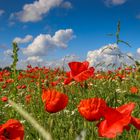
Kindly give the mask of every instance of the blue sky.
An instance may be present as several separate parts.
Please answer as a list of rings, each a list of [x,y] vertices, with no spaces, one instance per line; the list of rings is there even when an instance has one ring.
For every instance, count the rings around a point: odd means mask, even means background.
[[[140,49],[140,1],[138,0],[37,0],[39,1],[31,0],[23,0],[25,1],[17,0],[0,0],[0,50],[1,58],[5,57],[6,52],[11,48],[11,42],[18,38],[18,43],[21,51],[20,54],[20,59],[24,62],[24,60],[34,60],[34,58],[42,60],[51,60],[60,59],[67,55],[72,55],[80,57],[80,59],[86,59],[88,51],[98,50],[101,47],[106,45],[110,43],[115,43],[115,36],[110,37],[105,34],[112,33],[116,33],[116,28],[117,22],[120,18],[121,24],[121,32],[120,37],[125,41],[127,41],[131,44],[132,48],[128,48],[128,47],[122,44],[119,45],[122,51],[126,52],[130,52],[134,54],[140,52],[139,47]],[[41,51],[37,45],[42,41],[40,47]],[[6,56],[4,60],[10,63]],[[55,36],[56,31],[59,33]],[[38,35],[42,34],[42,36]]]

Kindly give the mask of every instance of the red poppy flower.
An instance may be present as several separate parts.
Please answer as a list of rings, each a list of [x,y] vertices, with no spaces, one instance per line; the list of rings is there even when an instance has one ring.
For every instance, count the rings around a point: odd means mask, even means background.
[[[103,118],[103,113],[106,107],[106,104],[104,100],[100,98],[93,98],[89,99],[81,100],[80,104],[78,106],[78,110],[82,117],[83,116],[86,120],[90,121],[94,121],[99,120],[102,116]]]
[[[4,96],[1,98],[1,101],[6,102],[8,101],[8,97]]]
[[[83,61],[85,62],[72,62],[68,63],[69,66],[71,70],[70,72],[67,72],[67,77],[69,78],[65,79],[64,84],[66,84],[70,83],[72,79],[73,79],[78,82],[84,81],[93,76],[94,72],[94,68],[92,67],[89,68],[89,62],[87,61]]]
[[[26,85],[22,85],[21,88],[24,89],[28,87]]]
[[[133,94],[138,93],[138,88],[134,86],[133,85],[130,89],[130,92]]]
[[[52,87],[53,86],[56,86],[60,81],[61,80],[59,80],[51,82]]]
[[[21,85],[19,85],[18,84],[17,89],[21,89]]]
[[[24,136],[24,129],[22,125],[19,121],[12,119],[8,120],[4,125],[3,123],[0,127],[0,140],[23,140]]]
[[[30,69],[33,67],[31,65],[27,65],[27,68]]]
[[[5,83],[1,86],[3,90],[4,89],[7,87],[7,84]]]
[[[42,100],[45,104],[45,110],[51,113],[55,113],[61,110],[62,110],[67,106],[68,102],[68,97],[67,95],[56,91],[57,90],[51,89],[53,90],[43,90],[42,99]]]
[[[128,103],[130,104],[123,105],[120,107],[119,107],[116,109],[108,107],[106,108],[104,116],[105,118],[105,120],[101,121],[99,125],[97,126],[99,127],[98,131],[100,136],[108,138],[114,138],[118,135],[116,134],[121,134],[125,128],[127,128],[129,124],[131,121],[131,113],[133,110],[135,106],[135,104],[133,103]]]
[[[31,95],[29,94],[25,96],[26,103],[30,103],[31,99]]]
[[[8,79],[7,78],[6,83],[13,83],[14,81],[14,79]]]

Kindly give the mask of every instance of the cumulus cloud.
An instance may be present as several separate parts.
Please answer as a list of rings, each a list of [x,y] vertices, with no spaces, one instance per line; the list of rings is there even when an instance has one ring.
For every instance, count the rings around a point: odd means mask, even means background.
[[[4,68],[10,66],[11,64],[11,60],[7,60],[6,58],[3,58],[3,60],[0,60],[0,68]],[[3,62],[4,62],[4,63],[3,64]]]
[[[23,38],[17,37],[12,41],[17,43],[20,44],[27,43],[33,40],[33,36],[29,35],[27,35]]]
[[[43,62],[43,59],[38,56],[31,56],[27,58],[27,62],[33,63],[31,62],[35,63],[38,63]]]
[[[37,1],[37,0],[32,3],[30,4],[25,4],[23,7],[22,11],[16,12],[18,13],[11,14],[10,18],[13,18],[14,16],[18,17],[16,18],[22,22],[35,22],[41,20],[42,20],[43,16],[47,14],[50,10],[56,7],[60,6],[60,4],[64,1],[62,0],[39,0]]]
[[[80,58],[76,55],[72,54],[71,55],[67,55],[60,59],[53,60],[49,61],[46,61],[46,66],[48,67],[55,68],[59,68],[57,67],[62,68],[65,70],[68,70],[69,69],[68,64],[70,62],[74,61],[78,61],[79,59]]]
[[[47,60],[40,56],[30,56],[26,58],[19,60],[17,66],[18,69],[26,69],[27,65],[29,64],[33,66],[33,67],[38,66],[42,67],[45,66],[52,69],[56,68],[60,67],[58,68],[63,68],[64,70],[68,70],[68,62],[74,61],[78,61],[79,57],[73,54],[69,55],[67,55],[62,58],[58,58],[50,60]]]
[[[13,51],[10,49],[8,49],[3,52],[5,56],[11,55],[10,56],[13,54]]]
[[[98,67],[100,69],[104,69],[108,67],[115,66],[117,67],[123,65],[133,65],[134,63],[134,62],[131,58],[131,57],[133,58],[134,57],[133,54],[129,53],[122,53],[118,46],[116,45],[118,44],[110,44],[105,46],[104,46],[97,50],[91,51],[90,50],[87,54],[87,61],[89,61],[91,66]]]
[[[48,51],[52,50],[56,48],[67,48],[67,43],[74,37],[73,32],[73,30],[71,29],[68,29],[64,30],[59,30],[56,32],[55,32],[54,36],[52,36],[49,34],[41,34],[36,37],[33,41],[27,48],[23,49],[23,53],[29,56],[42,56],[47,54],[48,52]]]
[[[127,2],[127,0],[106,0],[104,1],[107,6],[114,6],[121,5]]]
[[[17,65],[17,69],[26,69],[28,64],[32,65],[33,67],[38,66],[43,66],[44,63],[42,62],[44,62],[42,58],[38,56],[31,56],[29,57],[25,58],[27,59],[22,59],[19,61],[18,61]]]
[[[0,16],[4,14],[6,12],[4,10],[0,9]]]
[[[140,48],[139,49],[138,47],[137,52],[140,56]]]

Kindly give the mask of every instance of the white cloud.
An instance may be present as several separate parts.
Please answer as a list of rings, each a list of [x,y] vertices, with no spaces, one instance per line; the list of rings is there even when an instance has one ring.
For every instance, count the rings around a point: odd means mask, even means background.
[[[49,52],[48,51],[52,50],[56,48],[67,48],[67,43],[74,37],[73,32],[73,30],[71,29],[67,29],[65,30],[59,30],[54,34],[56,35],[52,36],[49,34],[41,34],[36,37],[33,41],[27,48],[23,49],[23,53],[29,56],[40,56],[45,55]]]
[[[9,67],[11,64],[11,60],[8,60],[5,58],[2,59],[4,60],[0,60],[0,68],[2,68]],[[3,64],[3,62],[4,62],[4,63]]]
[[[29,62],[38,63],[43,62],[43,59],[38,56],[31,56],[27,58],[27,62]]]
[[[87,61],[89,61],[91,66],[98,66],[99,69],[103,69],[110,66],[110,67],[114,65],[118,67],[119,66],[123,64],[130,65],[134,64],[134,61],[129,58],[128,55],[132,57],[133,57],[133,55],[129,53],[127,54],[122,53],[117,45],[118,44],[110,44],[105,46],[104,46],[97,50],[91,51],[90,50],[87,54]]]
[[[4,10],[0,9],[0,16],[4,14],[6,12]]]
[[[117,5],[121,5],[127,2],[127,0],[105,0],[105,4],[108,6],[115,5],[113,6]]]
[[[140,48],[139,49],[138,47],[137,52],[140,56]]]
[[[13,53],[14,52],[10,49],[8,49],[4,51],[4,55],[8,56],[9,54],[11,56]]]
[[[27,35],[23,38],[17,37],[12,41],[17,43],[20,44],[27,43],[33,40],[33,36],[29,35]]]
[[[62,58],[60,58],[49,60],[44,60],[38,64],[41,66],[43,66],[50,67],[51,69],[55,68],[59,68],[57,67],[62,68],[65,70],[68,70],[69,68],[68,63],[72,61],[78,61],[79,59],[79,57],[73,54],[69,55],[67,55]],[[30,62],[32,63],[27,63],[32,65],[34,66],[37,66],[37,63],[36,63]]]
[[[25,22],[35,22],[41,20],[42,20],[43,16],[46,14],[53,8],[60,6],[60,4],[61,4],[63,0],[39,0],[37,1],[37,0],[32,3],[30,4],[25,4],[23,7],[22,11],[16,12],[18,13],[11,14],[10,18],[13,17],[11,18],[15,17],[12,15],[15,15],[20,21]]]
[[[68,55],[62,58],[59,58],[51,60],[46,60],[39,56],[33,56],[23,59],[19,60],[17,66],[18,69],[26,69],[27,65],[29,64],[33,66],[33,67],[38,66],[42,67],[44,66],[49,67],[53,69],[54,68],[59,68],[57,67],[61,68],[65,68],[63,69],[68,70],[69,66],[68,68],[68,62],[74,61],[78,61],[79,57],[75,55],[71,54],[72,55]]]

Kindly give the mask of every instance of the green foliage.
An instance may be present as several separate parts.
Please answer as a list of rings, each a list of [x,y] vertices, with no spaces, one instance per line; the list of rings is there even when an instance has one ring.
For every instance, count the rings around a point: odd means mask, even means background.
[[[138,101],[139,103],[140,99],[140,95],[128,94],[126,94],[125,97],[130,99],[136,102]]]
[[[117,24],[117,30],[115,34],[116,40],[116,44],[122,43],[129,47],[131,47],[131,45],[127,42],[121,39],[120,38],[121,24],[120,19]],[[112,37],[114,34],[112,33],[108,34],[107,35]]]
[[[116,43],[119,44],[120,36],[120,34],[121,24],[119,19],[117,26],[116,39]]]
[[[16,71],[16,68],[18,60],[18,53],[19,49],[17,43],[15,42],[13,42],[13,53],[11,57],[12,57],[13,61],[12,66],[11,64],[11,69],[14,71]]]

